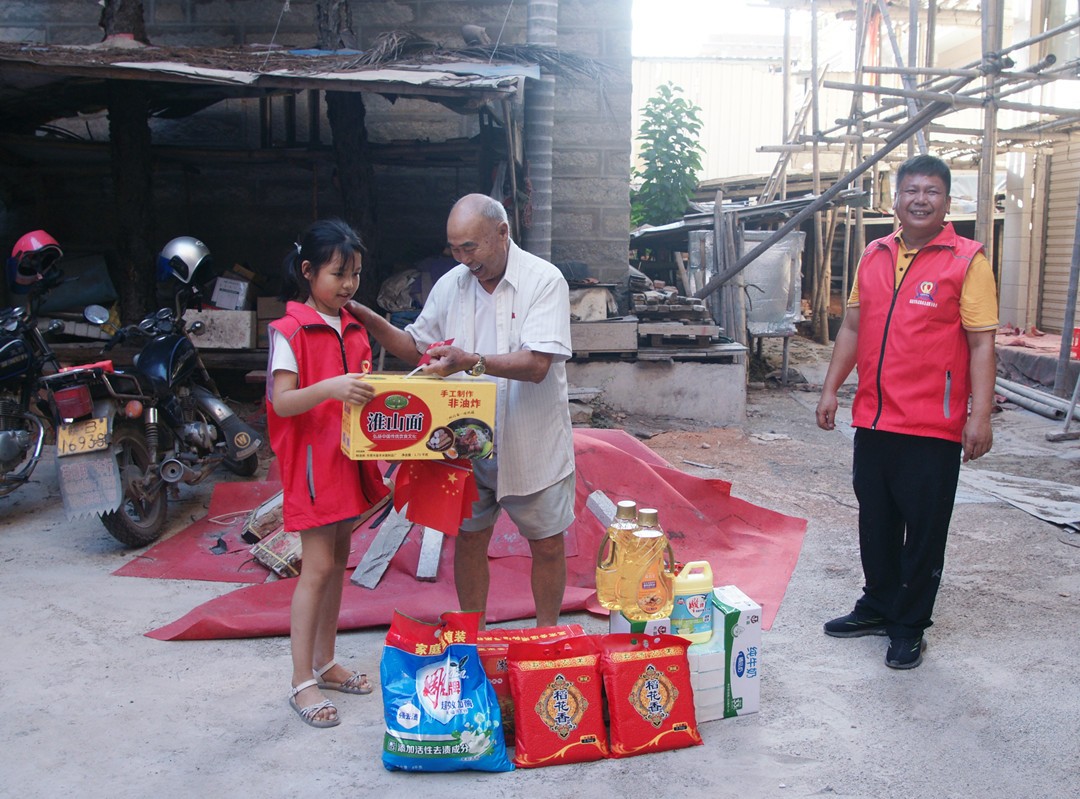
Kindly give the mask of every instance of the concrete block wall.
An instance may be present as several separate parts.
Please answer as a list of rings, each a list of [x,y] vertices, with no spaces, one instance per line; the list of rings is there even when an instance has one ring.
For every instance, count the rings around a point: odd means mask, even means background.
[[[553,180],[552,260],[586,262],[602,282],[623,282],[626,276],[629,219],[630,97],[630,0],[559,0],[559,49],[609,64],[618,77],[601,85],[586,78],[556,80]],[[218,264],[244,263],[275,276],[286,245],[311,218],[341,213],[323,96],[305,92],[296,96],[295,122],[297,147],[316,146],[304,156],[266,165],[247,159],[201,163],[161,157],[155,173],[157,214],[162,244],[174,235],[199,235],[213,249]],[[292,0],[283,14],[284,3],[267,0],[143,0],[150,41],[162,45],[223,46],[270,43],[300,48],[315,45],[315,0]],[[474,168],[453,165],[439,168],[378,167],[377,212],[382,260],[404,265],[436,252],[445,239],[445,216],[455,198],[472,191],[490,191],[490,181]],[[483,24],[492,38],[516,44],[526,41],[527,3],[501,0],[351,0],[355,31],[365,47],[384,31],[407,29],[451,47],[462,47],[461,24]],[[5,237],[33,227],[54,226],[54,234],[87,249],[107,248],[113,235],[107,225],[111,177],[107,159],[85,166],[84,181],[66,184],[62,172],[35,178],[21,190],[21,208],[0,207]],[[0,40],[90,45],[101,40],[100,6],[87,0],[8,0],[0,5]],[[374,143],[467,139],[479,133],[478,118],[423,100],[366,95],[369,136]],[[260,145],[259,107],[254,100],[229,100],[181,120],[152,120],[154,144],[257,149]],[[109,136],[105,112],[80,119],[68,127],[85,139],[103,143]],[[285,144],[283,100],[275,97],[271,102],[274,148]],[[308,129],[308,104],[318,97],[322,114],[318,135]]]

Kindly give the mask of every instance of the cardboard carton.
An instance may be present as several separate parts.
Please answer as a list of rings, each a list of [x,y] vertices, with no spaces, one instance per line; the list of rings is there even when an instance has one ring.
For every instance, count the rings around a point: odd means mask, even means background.
[[[705,722],[725,718],[725,695],[727,668],[725,645],[725,636],[718,631],[709,641],[692,644],[687,651],[691,682],[694,694],[695,714],[699,724]]]
[[[347,457],[357,460],[436,460],[462,458],[479,459],[490,457],[494,452],[496,385],[493,381],[480,379],[444,379],[433,376],[375,374],[365,377],[376,389],[376,396],[363,405],[343,404],[341,447]]]
[[[609,633],[641,633],[646,635],[665,634],[671,634],[671,620],[667,617],[656,619],[640,621],[631,620],[618,610],[612,610],[609,615]]]
[[[724,717],[741,716],[758,711],[760,693],[761,635],[761,607],[735,586],[729,585],[714,589],[712,600],[717,609],[716,632],[714,639],[722,633],[725,653],[726,679]]]
[[[251,293],[251,283],[245,280],[223,277],[216,277],[211,299],[214,306],[220,309],[237,311],[246,310],[250,307]]]

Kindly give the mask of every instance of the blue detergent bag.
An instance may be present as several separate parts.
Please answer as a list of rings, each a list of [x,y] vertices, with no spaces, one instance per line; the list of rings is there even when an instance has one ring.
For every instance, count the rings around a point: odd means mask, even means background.
[[[515,769],[507,754],[500,709],[494,690],[481,665],[476,644],[480,613],[455,611],[442,614],[438,623],[422,622],[395,611],[382,656],[380,668],[386,730],[383,747],[383,765],[389,770],[440,772],[471,770],[498,772]]]

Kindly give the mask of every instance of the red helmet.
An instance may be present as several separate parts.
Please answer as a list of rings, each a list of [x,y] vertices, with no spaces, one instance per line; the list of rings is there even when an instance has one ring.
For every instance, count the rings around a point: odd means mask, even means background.
[[[25,233],[14,245],[9,263],[12,268],[8,276],[18,285],[27,286],[41,279],[57,262],[62,255],[62,251],[56,239],[42,229]]]

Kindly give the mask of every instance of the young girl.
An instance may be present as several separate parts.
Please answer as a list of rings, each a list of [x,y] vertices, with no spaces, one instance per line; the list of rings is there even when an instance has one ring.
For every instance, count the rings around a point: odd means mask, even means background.
[[[288,701],[304,722],[315,727],[331,727],[341,723],[335,705],[320,692],[324,690],[367,695],[373,689],[365,674],[353,672],[335,662],[335,639],[351,536],[359,516],[385,501],[389,492],[374,462],[348,460],[340,450],[342,402],[362,404],[374,396],[374,389],[361,378],[371,369],[371,352],[365,328],[342,307],[357,290],[361,266],[361,240],[351,228],[339,220],[321,220],[311,225],[286,259],[281,299],[288,300],[285,316],[271,323],[267,397],[267,414],[271,444],[280,464],[284,495],[283,508],[285,529],[300,531],[303,561],[291,604],[292,689]]]

